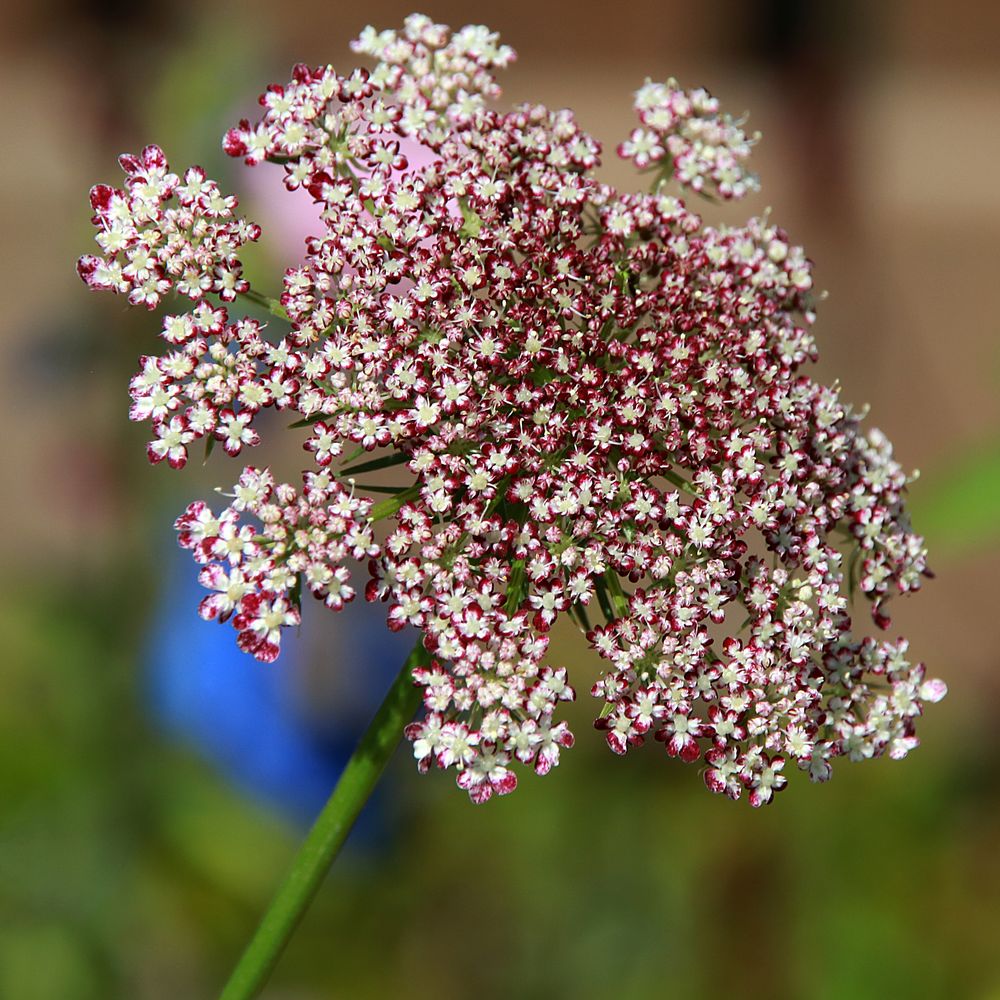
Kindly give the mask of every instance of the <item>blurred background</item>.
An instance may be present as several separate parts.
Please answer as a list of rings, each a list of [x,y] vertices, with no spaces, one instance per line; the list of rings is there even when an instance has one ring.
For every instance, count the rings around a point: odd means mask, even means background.
[[[606,178],[633,184],[612,151],[631,125],[631,94],[647,76],[705,86],[765,133],[755,158],[764,194],[719,216],[733,223],[767,206],[817,263],[818,284],[831,292],[819,315],[820,377],[842,380],[847,400],[872,403],[872,422],[891,436],[903,465],[923,470],[911,493],[915,525],[928,536],[936,577],[918,597],[895,604],[893,629],[952,691],[921,723],[922,748],[902,763],[841,764],[825,787],[800,780],[762,812],[708,795],[696,774],[652,747],[619,761],[589,727],[592,662],[569,630],[558,634],[553,658],[570,666],[582,696],[571,712],[578,746],[546,780],[525,777],[516,795],[476,809],[445,775],[420,778],[402,752],[274,977],[269,999],[719,996],[762,998],[1000,997],[1000,584],[1000,312],[996,304],[1000,238],[1000,5],[975,0],[812,3],[732,0],[468,4],[424,0],[423,11],[453,26],[480,20],[499,30],[521,56],[504,78],[505,98],[571,106],[607,149]],[[159,142],[176,168],[198,161],[276,238],[253,266],[275,273],[297,255],[301,227],[260,176],[223,157],[218,140],[295,61],[353,66],[347,42],[367,23],[396,28],[411,5],[379,3],[113,2],[3,4],[0,49],[4,100],[2,386],[5,533],[0,632],[0,999],[7,1000],[149,999],[214,996],[405,650],[360,601],[336,618],[315,607],[290,653],[270,669],[234,653],[231,631],[198,621],[193,566],[174,549],[173,516],[236,475],[221,453],[178,476],[143,459],[144,428],[126,423],[127,385],[138,355],[155,349],[157,321],[110,296],[87,295],[72,266],[92,246],[86,192],[94,181],[119,181],[115,154]]]

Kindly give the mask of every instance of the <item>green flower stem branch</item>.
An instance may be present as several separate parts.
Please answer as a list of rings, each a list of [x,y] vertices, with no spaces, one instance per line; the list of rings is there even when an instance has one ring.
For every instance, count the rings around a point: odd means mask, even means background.
[[[311,902],[398,744],[405,725],[413,719],[420,702],[420,690],[412,682],[412,670],[429,662],[429,655],[419,640],[400,671],[346,766],[327,803],[315,822],[221,994],[220,1000],[248,1000],[259,994]]]

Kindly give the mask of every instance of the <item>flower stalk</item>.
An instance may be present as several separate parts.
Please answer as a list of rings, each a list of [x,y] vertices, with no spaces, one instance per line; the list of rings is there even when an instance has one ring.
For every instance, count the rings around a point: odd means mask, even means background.
[[[431,659],[419,640],[405,662],[347,764],[328,801],[313,825],[220,996],[220,1000],[248,1000],[257,996],[265,984],[338,854],[363,807],[369,798],[402,736],[405,725],[411,721],[420,703],[420,689],[413,684],[413,670],[428,665]]]

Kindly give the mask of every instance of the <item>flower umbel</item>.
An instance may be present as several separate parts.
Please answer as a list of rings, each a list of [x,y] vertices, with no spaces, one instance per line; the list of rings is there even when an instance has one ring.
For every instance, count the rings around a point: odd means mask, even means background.
[[[875,627],[886,629],[889,598],[918,589],[928,572],[923,540],[913,533],[903,502],[908,481],[885,438],[807,370],[816,357],[811,263],[783,230],[764,218],[736,227],[709,225],[668,186],[735,200],[758,187],[745,165],[754,140],[704,91],[648,82],[635,95],[640,122],[618,152],[656,173],[650,193],[621,192],[595,179],[601,149],[567,111],[529,105],[498,112],[495,73],[515,57],[488,29],[473,25],[456,32],[414,14],[400,32],[365,29],[353,49],[375,62],[371,71],[295,66],[290,83],[267,87],[260,119],[229,129],[223,147],[249,164],[277,163],[289,189],[308,189],[321,213],[303,265],[286,270],[278,302],[248,288],[238,250],[261,234],[196,166],[177,178],[156,146],[123,158],[124,189],[98,185],[91,194],[102,255],[82,257],[78,270],[91,287],[111,289],[151,308],[173,290],[196,304],[163,322],[164,354],[143,357],[131,385],[132,419],[151,421],[150,461],[181,467],[200,438],[236,456],[260,443],[255,418],[264,409],[286,410],[306,433],[307,467],[298,486],[276,483],[269,470],[246,466],[223,512],[194,502],[177,521],[180,542],[202,567],[202,617],[232,623],[241,648],[268,663],[278,656],[282,629],[299,623],[301,595],[308,590],[334,611],[355,598],[348,564],[367,564],[366,598],[386,602],[389,628],[419,628],[430,662],[413,670],[426,712],[405,730],[420,769],[449,768],[476,803],[514,790],[520,766],[546,775],[574,739],[558,709],[575,695],[565,668],[547,662],[550,629],[562,614],[584,629],[603,670],[591,693],[603,704],[595,724],[616,754],[655,737],[672,757],[701,766],[708,789],[761,806],[786,784],[790,762],[822,782],[836,757],[905,756],[916,744],[914,720],[945,688],[908,659],[907,643],[854,635],[849,605],[855,593],[870,602]],[[241,295],[273,313],[268,324],[235,311]],[[394,468],[398,484],[368,488],[354,479]]]
[[[221,194],[215,182],[207,179],[201,167],[191,167],[182,180],[170,172],[162,149],[150,144],[139,156],[124,154],[118,159],[127,179],[123,190],[101,184],[92,188],[90,197],[94,223],[100,231],[95,238],[105,256],[86,255],[78,261],[78,272],[90,287],[128,294],[130,303],[154,308],[171,288],[196,301],[210,292],[229,302],[249,287],[242,275],[237,252],[244,243],[259,239],[260,227],[232,215],[238,200]]]

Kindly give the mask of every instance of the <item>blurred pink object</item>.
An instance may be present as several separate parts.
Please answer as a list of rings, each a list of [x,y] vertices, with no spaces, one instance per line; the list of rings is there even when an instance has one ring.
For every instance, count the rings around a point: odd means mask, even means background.
[[[247,169],[240,177],[241,189],[249,193],[253,218],[258,220],[268,236],[286,258],[288,266],[297,266],[305,261],[305,239],[322,234],[321,207],[303,187],[290,191],[284,185],[285,170],[268,164],[266,169]],[[437,158],[431,150],[414,139],[392,136],[400,145],[400,151],[408,160],[408,170],[429,165]],[[406,170],[393,173],[403,174]]]

